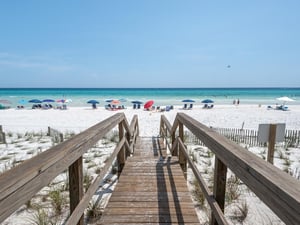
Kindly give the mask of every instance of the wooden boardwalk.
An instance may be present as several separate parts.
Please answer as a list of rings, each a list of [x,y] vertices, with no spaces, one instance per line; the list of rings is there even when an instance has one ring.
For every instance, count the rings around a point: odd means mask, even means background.
[[[184,224],[193,225],[199,223],[190,194],[187,187],[187,184],[177,158],[173,156],[172,158],[166,157],[166,152],[160,139],[155,137],[151,138],[143,138],[139,137],[137,143],[133,157],[128,158],[121,174],[117,185],[102,216],[100,224],[104,225],[123,224],[128,225],[159,224],[163,225],[170,224]]]

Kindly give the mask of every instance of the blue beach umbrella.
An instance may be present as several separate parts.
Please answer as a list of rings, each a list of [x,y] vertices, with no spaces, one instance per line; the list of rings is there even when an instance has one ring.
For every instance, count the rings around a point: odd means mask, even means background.
[[[17,102],[22,105],[28,104],[27,103],[27,101],[23,99],[22,99]]]
[[[204,99],[206,100],[202,100],[201,103],[207,103],[205,104],[209,103],[213,103],[214,101],[210,99]]]
[[[194,100],[190,99],[184,99],[186,100],[182,100],[182,102],[189,103],[196,102]]]
[[[143,104],[143,102],[137,100],[135,101],[131,101],[131,103],[136,104]]]
[[[33,99],[29,100],[29,103],[42,103],[42,101],[38,99]]]
[[[55,100],[51,99],[44,99],[43,102],[55,102]]]
[[[95,100],[90,100],[86,103],[93,104],[99,104],[99,101]]]

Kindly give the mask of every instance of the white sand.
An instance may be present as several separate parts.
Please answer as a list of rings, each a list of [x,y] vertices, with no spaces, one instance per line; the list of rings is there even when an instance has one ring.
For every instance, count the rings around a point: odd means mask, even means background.
[[[114,111],[105,110],[102,106],[94,110],[87,107],[69,107],[68,110],[35,110],[27,109],[23,110],[11,109],[0,111],[0,125],[2,125],[5,132],[11,131],[14,132],[39,131],[46,131],[48,126],[52,127],[63,132],[67,130],[71,131],[80,132],[118,112],[124,112],[129,122],[130,122],[134,114],[138,114],[141,136],[147,136],[158,135],[160,117],[163,113],[172,123],[175,117],[177,112],[183,112],[191,116],[207,126],[227,128],[241,128],[244,122],[244,128],[249,129],[258,129],[259,123],[286,123],[286,129],[300,129],[300,106],[296,105],[289,106],[290,111],[267,110],[266,106],[248,105],[241,105],[237,106],[231,105],[217,105],[212,109],[204,109],[197,107],[191,110],[183,110],[177,105],[175,109],[168,112],[152,112],[141,110],[134,110],[130,108],[124,110]]]
[[[138,114],[140,129],[140,136],[157,136],[159,133],[160,118],[162,114],[166,116],[172,124],[177,112],[182,112],[191,116],[207,126],[226,128],[240,128],[244,125],[244,129],[258,129],[258,125],[262,123],[286,123],[286,129],[300,129],[300,106],[292,105],[289,111],[267,110],[266,106],[259,107],[256,105],[241,105],[237,106],[231,105],[217,105],[212,109],[203,109],[199,107],[195,107],[191,110],[185,110],[179,109],[183,106],[176,106],[175,109],[168,112],[152,112],[141,110],[134,110],[130,108],[118,111],[108,111],[100,107],[94,110],[87,107],[71,107],[67,110],[34,110],[28,109],[20,110],[14,109],[0,110],[0,123],[3,127],[4,132],[23,133],[32,131],[37,132],[41,131],[46,132],[48,126],[56,129],[62,132],[69,131],[80,132],[118,112],[124,112],[129,122],[130,122],[134,114]],[[257,198],[253,198],[252,194],[246,194],[241,197],[246,199],[249,206],[249,214],[244,224],[281,224],[275,216]],[[14,152],[16,161],[26,158],[31,157],[26,149],[22,153],[18,154],[16,152],[18,142],[14,145],[8,145],[8,147],[1,145],[1,151],[0,156],[2,157],[9,153]],[[291,169],[300,171],[300,156],[299,149],[291,150]],[[27,211],[24,215],[9,217],[4,224],[29,224],[24,221],[24,217],[28,219]],[[51,143],[47,142],[47,137],[45,137],[45,144],[39,147],[41,151],[51,147]],[[259,156],[259,152],[264,151],[259,148],[249,149]],[[102,158],[98,159],[102,162],[112,149],[112,145]],[[278,157],[275,161],[278,167],[282,169],[281,162]],[[29,143],[27,147],[30,149],[36,148],[33,143]],[[86,156],[92,159],[95,153]],[[201,221],[205,221],[205,216],[200,216]]]

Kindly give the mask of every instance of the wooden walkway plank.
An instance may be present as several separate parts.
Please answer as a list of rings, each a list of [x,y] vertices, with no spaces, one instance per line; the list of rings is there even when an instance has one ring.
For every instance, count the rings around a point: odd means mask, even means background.
[[[104,212],[99,224],[108,225],[122,224],[127,225],[141,225],[145,224],[150,225],[184,224],[191,225],[200,224],[187,186],[187,184],[177,158],[175,157],[170,158],[166,156],[166,152],[160,139],[155,137],[153,138],[139,138],[135,150],[135,155],[127,160],[114,191]]]

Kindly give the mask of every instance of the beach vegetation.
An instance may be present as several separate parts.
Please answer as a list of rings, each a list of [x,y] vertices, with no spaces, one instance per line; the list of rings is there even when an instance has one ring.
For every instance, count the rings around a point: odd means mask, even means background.
[[[66,199],[60,189],[56,188],[55,188],[49,192],[49,196],[51,200],[51,205],[52,205],[54,209],[56,214],[59,215],[62,213],[62,209],[63,209],[65,203],[67,202]]]
[[[197,163],[197,157],[195,152],[193,151],[189,151],[189,155],[191,159],[194,163]]]
[[[4,161],[9,160],[12,158],[9,156],[4,156],[0,158],[0,161]]]
[[[88,169],[92,168],[97,166],[95,162],[94,161],[90,161],[92,162],[88,163],[87,168]]]
[[[92,200],[89,204],[86,212],[86,215],[88,222],[93,222],[100,219],[102,215],[104,210],[101,206],[101,203],[97,203],[99,202],[97,201]]]
[[[95,170],[96,175],[97,174],[100,174],[101,170],[102,170],[101,167],[97,167]]]
[[[236,200],[240,197],[241,193],[240,188],[240,182],[239,178],[235,175],[231,175],[227,180],[226,186],[226,190],[225,199],[228,204],[229,204],[235,200]]]
[[[204,207],[205,201],[206,200],[202,190],[201,189],[201,188],[197,180],[194,178],[192,182],[192,195],[194,199],[198,204],[198,207],[199,205],[202,209]]]
[[[33,225],[55,225],[59,224],[55,218],[54,219],[49,216],[50,212],[46,211],[45,209],[38,205],[37,204],[34,208],[34,211],[31,218],[28,218],[28,222]]]
[[[249,207],[246,201],[242,201],[240,204],[236,204],[232,214],[234,215],[230,216],[231,220],[236,221],[237,221],[237,222],[242,224],[245,220],[246,219],[249,212]]]
[[[89,175],[90,174],[86,171],[84,174],[83,179],[85,193],[87,191],[92,183],[93,179],[93,177]]]
[[[283,158],[284,162],[283,165],[287,166],[288,168],[291,164],[291,160],[287,157],[285,157]]]

